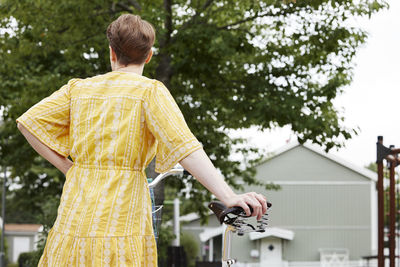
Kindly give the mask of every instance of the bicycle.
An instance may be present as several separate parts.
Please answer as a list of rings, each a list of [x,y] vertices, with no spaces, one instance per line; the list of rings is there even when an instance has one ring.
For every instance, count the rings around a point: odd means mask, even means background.
[[[222,263],[229,267],[235,264],[236,260],[231,257],[231,246],[232,234],[236,232],[239,236],[243,236],[245,233],[256,232],[264,232],[268,224],[268,213],[264,214],[261,219],[257,221],[257,225],[255,227],[248,219],[252,216],[247,216],[243,209],[240,207],[235,207],[227,208],[222,202],[216,201],[212,201],[208,206],[214,213],[217,217],[220,223],[227,225],[224,236],[223,245],[223,250]],[[267,201],[268,212],[272,204]],[[251,211],[252,212],[251,206],[249,206]]]

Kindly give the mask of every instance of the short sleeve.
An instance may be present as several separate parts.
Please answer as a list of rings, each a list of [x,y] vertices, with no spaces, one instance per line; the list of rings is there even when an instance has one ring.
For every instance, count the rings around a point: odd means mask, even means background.
[[[33,106],[18,118],[16,121],[23,125],[26,129],[43,143],[53,150],[65,157],[69,155],[70,150],[69,145],[70,106],[70,87],[73,80],[70,80],[70,82],[59,89]]]
[[[179,108],[169,91],[161,82],[155,81],[153,88],[148,90],[143,103],[144,107],[146,124],[158,142],[156,156],[156,172],[162,173],[172,168],[181,160],[196,150],[197,150],[203,147],[189,129]]]

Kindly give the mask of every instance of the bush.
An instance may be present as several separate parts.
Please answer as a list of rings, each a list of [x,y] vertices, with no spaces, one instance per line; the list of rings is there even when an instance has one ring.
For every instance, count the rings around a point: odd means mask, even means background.
[[[158,265],[161,266],[165,266],[168,257],[168,253],[167,250],[175,236],[173,233],[173,227],[169,226],[162,225],[160,229],[159,236],[157,243],[158,257]]]
[[[18,266],[21,267],[33,267],[37,266],[40,259],[42,252],[41,250],[34,250],[36,251],[21,253],[18,258]]]
[[[194,267],[195,265],[195,260],[198,255],[199,247],[195,239],[189,234],[184,233],[182,234],[181,235],[180,242],[181,244],[180,245],[184,248],[186,255],[187,259],[188,267]]]

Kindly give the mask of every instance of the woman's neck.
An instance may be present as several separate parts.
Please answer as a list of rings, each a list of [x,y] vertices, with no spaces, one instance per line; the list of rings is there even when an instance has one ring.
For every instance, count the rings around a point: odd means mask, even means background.
[[[114,71],[129,72],[131,72],[140,75],[142,75],[144,66],[144,64],[140,65],[136,65],[130,64],[132,65],[124,66],[119,66],[121,65],[113,66],[115,67],[111,69]]]

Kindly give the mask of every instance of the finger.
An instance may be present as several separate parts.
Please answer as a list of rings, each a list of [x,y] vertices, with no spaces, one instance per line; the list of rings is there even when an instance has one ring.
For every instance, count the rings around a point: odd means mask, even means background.
[[[261,204],[259,203],[258,202],[259,207],[258,209],[257,220],[260,220],[263,214],[262,210],[263,208]],[[258,201],[258,199],[256,200]]]
[[[265,214],[268,208],[267,205],[265,196],[264,196],[260,194],[256,194],[256,196],[255,196],[262,206],[262,214]]]
[[[244,204],[246,205],[249,211],[250,212],[246,212],[246,216],[253,216],[254,212],[254,208],[251,202],[251,200],[248,196],[244,196],[243,199]]]
[[[255,214],[253,214],[253,216],[257,216],[257,220],[260,220],[262,216],[266,211],[267,207],[266,202],[264,199],[264,198],[265,197],[260,194],[254,193],[256,192],[252,192],[248,194],[254,199],[254,200],[257,206]]]
[[[256,204],[256,211],[254,215],[255,217],[256,215],[256,219],[259,220],[261,219],[262,213],[262,206],[259,202],[257,198],[254,195],[254,201]]]
[[[255,216],[257,214],[257,210],[256,203],[253,198],[253,197],[249,195],[245,197],[245,201],[247,205],[251,206],[252,210],[250,217],[251,216]]]
[[[238,204],[244,211],[246,215],[246,216],[250,216],[251,214],[250,209],[246,202],[243,200],[241,200]]]
[[[260,214],[257,220],[261,220],[262,216],[266,213],[267,206],[265,201],[261,201],[260,204]]]
[[[253,214],[252,212],[251,216],[257,216],[257,219],[260,216],[261,212],[261,206],[258,200],[252,195],[246,197],[246,201],[253,209]]]

